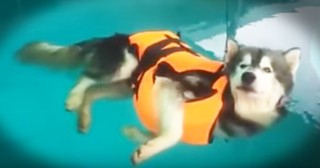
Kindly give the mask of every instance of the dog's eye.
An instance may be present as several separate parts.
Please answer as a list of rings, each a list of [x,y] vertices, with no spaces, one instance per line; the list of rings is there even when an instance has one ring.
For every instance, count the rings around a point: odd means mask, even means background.
[[[245,64],[241,64],[240,67],[242,69],[247,67],[249,66]]]
[[[271,71],[271,69],[267,67],[262,69],[264,70],[263,71],[267,72],[268,73],[272,72]]]

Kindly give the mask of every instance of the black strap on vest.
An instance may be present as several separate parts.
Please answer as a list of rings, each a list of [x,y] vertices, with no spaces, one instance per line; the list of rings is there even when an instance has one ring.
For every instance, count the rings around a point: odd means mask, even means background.
[[[136,99],[138,99],[138,91],[141,81],[142,77],[146,71],[152,67],[157,64],[157,63],[160,59],[169,55],[175,52],[183,51],[191,53],[192,55],[199,56],[198,54],[193,51],[189,48],[188,48],[181,43],[180,39],[176,38],[173,38],[167,35],[163,35],[167,38],[163,40],[153,44],[148,47],[142,55],[141,59],[139,62],[138,66],[134,71],[131,78],[130,83],[134,85],[134,86],[133,90],[136,96]],[[163,48],[170,44],[174,43],[179,45],[177,47]],[[131,44],[133,45],[137,47],[139,46],[136,44]],[[142,53],[137,53],[140,54]]]

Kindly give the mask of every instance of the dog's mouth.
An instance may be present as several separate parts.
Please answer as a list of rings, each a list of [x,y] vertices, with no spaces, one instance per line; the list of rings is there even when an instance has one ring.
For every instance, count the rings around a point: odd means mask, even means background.
[[[256,91],[255,90],[252,86],[246,85],[241,85],[237,87],[237,89],[247,92],[251,92],[255,93]]]

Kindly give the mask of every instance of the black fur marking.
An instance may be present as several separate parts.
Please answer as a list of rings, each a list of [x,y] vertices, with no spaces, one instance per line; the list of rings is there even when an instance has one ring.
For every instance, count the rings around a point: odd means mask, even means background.
[[[91,59],[90,59],[88,67],[85,72],[85,74],[93,78],[100,78],[106,75],[113,75],[114,73],[124,61],[124,52],[127,48],[129,52],[136,52],[130,46],[129,35],[123,34],[116,34],[110,37],[102,38],[97,38],[90,40],[80,42],[75,45],[82,47],[82,51],[81,53],[82,57],[92,55]]]
[[[132,155],[130,159],[132,164],[135,166],[136,166],[136,162],[134,160],[134,155]]]
[[[84,74],[85,76],[90,78],[93,79],[98,79],[106,75],[104,74],[106,73],[99,71],[94,71],[89,69],[85,71]]]
[[[136,154],[137,152],[137,157],[140,157],[141,153],[141,148],[137,149]]]
[[[175,34],[180,38],[181,38],[181,32],[179,31]]]
[[[135,58],[138,59],[139,52],[138,48],[139,49],[137,44],[133,44],[129,47],[128,52],[135,54],[133,55],[137,57]]]
[[[259,48],[257,48],[256,51],[251,53],[252,55],[253,53],[252,57],[252,61],[251,66],[254,67],[259,68],[259,65],[264,54],[263,50]]]

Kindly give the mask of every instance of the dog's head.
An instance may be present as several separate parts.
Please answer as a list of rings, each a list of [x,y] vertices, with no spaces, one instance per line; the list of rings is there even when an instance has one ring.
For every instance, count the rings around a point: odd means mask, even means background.
[[[292,48],[286,51],[273,50],[262,48],[251,47],[239,45],[234,40],[228,40],[228,51],[224,58],[224,62],[226,63],[227,72],[230,77],[231,86],[234,94],[244,94],[255,99],[265,99],[275,94],[279,97],[288,95],[292,91],[297,70],[299,66],[300,58],[300,48]]]
[[[242,106],[252,106],[252,104],[262,104],[256,108],[265,108],[266,111],[274,109],[278,105],[283,105],[282,100],[289,95],[293,87],[297,70],[299,66],[301,53],[299,48],[292,48],[286,51],[274,50],[240,45],[236,42],[232,40],[228,40],[227,50],[228,50],[224,58],[224,61],[226,65],[226,72],[229,74],[231,90],[236,102],[238,100],[244,104],[248,104]]]

